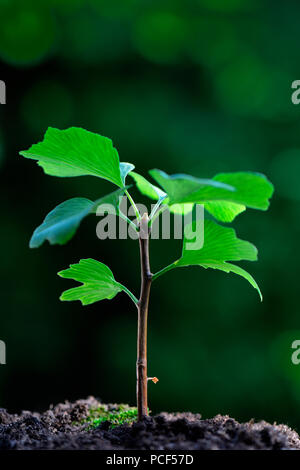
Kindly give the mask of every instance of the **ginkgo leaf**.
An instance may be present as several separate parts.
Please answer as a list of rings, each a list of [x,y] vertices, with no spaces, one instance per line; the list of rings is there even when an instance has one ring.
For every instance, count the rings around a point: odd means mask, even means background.
[[[266,210],[269,205],[269,199],[273,193],[273,186],[264,175],[258,173],[244,172],[218,174],[212,180],[205,180],[182,174],[174,175],[168,175],[160,170],[151,170],[150,173],[157,183],[161,185],[163,189],[168,195],[168,204],[181,203],[204,203],[216,201],[225,201],[252,208]],[[234,208],[240,212],[242,208]],[[232,212],[230,218],[232,218]]]
[[[43,222],[34,232],[30,241],[30,248],[36,248],[42,245],[44,241],[48,240],[50,244],[65,244],[72,238],[83,218],[90,213],[94,203],[88,199],[84,198],[72,198],[60,204],[51,211],[46,217]]]
[[[226,201],[213,201],[204,203],[205,209],[216,219],[220,221],[225,223],[229,223],[233,221],[235,217],[246,210],[246,206]]]
[[[206,269],[208,268],[220,270],[225,272],[228,273],[232,272],[239,275],[247,280],[258,292],[261,300],[263,300],[261,292],[258,285],[253,277],[245,270],[239,266],[227,262],[219,263],[212,262],[210,263],[202,263],[200,266]]]
[[[121,162],[120,165],[120,169],[121,177],[123,184],[124,185],[125,185],[125,181],[127,176],[135,167],[133,164],[125,162]]]
[[[166,200],[167,194],[159,188],[148,181],[142,176],[134,172],[131,172],[131,176],[135,181],[138,188],[142,194],[148,197],[157,201],[157,202],[153,207],[150,214],[150,220],[153,219],[155,215],[159,209],[161,204]]]
[[[168,199],[167,194],[159,188],[151,183],[144,177],[134,172],[129,173],[135,181],[137,187],[141,193],[151,199],[156,200],[159,204],[163,202],[164,204],[168,205]],[[188,203],[186,204],[177,204],[169,205],[168,207],[170,211],[175,214],[186,214],[193,210],[194,203]]]
[[[135,172],[131,171],[130,175],[134,180],[136,184],[137,187],[142,194],[150,198],[155,200],[164,199],[167,195],[166,193],[156,186],[152,184],[145,178],[139,174]]]
[[[177,203],[179,204],[174,204],[169,206],[169,208],[170,212],[175,214],[182,215],[187,214],[192,211],[195,204],[193,203],[181,203],[183,204]]]
[[[232,185],[236,190],[233,198],[225,199],[238,204],[241,204],[251,208],[263,210],[267,210],[270,203],[269,199],[272,197],[274,190],[272,183],[266,178],[266,176],[260,173],[250,172],[237,172],[233,173],[225,173],[217,174],[212,180],[227,184]]]
[[[81,128],[73,127],[65,130],[61,130],[49,127],[46,133],[43,141],[33,145],[27,151],[21,151],[20,154],[26,158],[37,160],[38,165],[44,169],[45,173],[53,176],[68,177],[91,175],[106,179],[120,187],[124,186],[122,178],[118,153],[114,147],[112,141],[108,138]],[[123,168],[123,177],[124,175],[124,166]]]
[[[212,201],[204,203],[205,209],[218,220],[222,222],[232,222],[236,216],[247,209],[244,205],[234,203],[226,201]],[[131,175],[135,181],[137,187],[142,194],[154,200],[160,201],[158,199],[164,200],[164,204],[168,204],[167,194],[159,188],[151,183],[142,176],[132,171]],[[186,214],[192,210],[195,203],[191,202],[192,203],[177,203],[168,205],[171,213],[178,214]]]
[[[79,260],[79,263],[70,265],[68,269],[60,271],[58,275],[64,278],[72,279],[81,283],[83,285],[66,290],[62,294],[59,300],[66,301],[80,300],[83,305],[88,305],[101,300],[114,298],[118,293],[122,291],[126,292],[136,305],[138,302],[134,295],[124,286],[116,281],[110,269],[104,264],[91,258]]]
[[[233,261],[248,260],[253,261],[257,260],[257,250],[255,246],[249,242],[237,238],[235,229],[222,226],[210,220],[204,220],[204,245],[200,250],[188,249],[192,242],[194,235],[195,234],[199,233],[203,226],[203,221],[195,221],[185,227],[182,257],[178,260],[177,265],[184,265],[195,264],[213,261],[219,262],[222,261]]]
[[[170,205],[179,203],[194,202],[201,202],[198,196],[199,190],[204,194],[216,195],[221,190],[228,192],[234,193],[235,189],[233,186],[218,182],[211,179],[202,179],[193,177],[193,176],[182,174],[169,175],[161,170],[154,169],[149,171],[150,174],[168,195],[168,204]]]
[[[203,221],[195,221],[185,227],[182,256],[172,264],[164,268],[153,276],[153,280],[166,272],[177,267],[183,267],[191,265],[197,265],[206,268],[218,269],[227,272],[233,272],[243,277],[249,281],[251,285],[257,289],[262,300],[261,293],[258,286],[252,276],[240,267],[227,262],[230,261],[237,261],[246,260],[255,261],[257,258],[257,250],[255,246],[249,242],[237,238],[236,234],[234,229],[221,226],[210,220],[204,220],[204,243],[201,249],[192,249],[192,240],[203,228]]]
[[[109,204],[116,209],[116,213],[118,213],[119,199],[124,192],[122,188],[93,202],[85,198],[73,198],[63,202],[53,209],[46,217],[43,222],[34,232],[30,241],[30,248],[36,248],[42,245],[44,241],[48,240],[52,244],[65,244],[72,238],[81,222],[88,214],[95,213],[99,204]]]
[[[213,201],[211,202],[202,203],[205,209],[217,220],[225,223],[229,223],[233,221],[237,215],[246,210],[246,206],[225,201]],[[192,211],[195,203],[184,203],[180,204],[174,204],[169,206],[170,211],[176,214],[186,214]]]

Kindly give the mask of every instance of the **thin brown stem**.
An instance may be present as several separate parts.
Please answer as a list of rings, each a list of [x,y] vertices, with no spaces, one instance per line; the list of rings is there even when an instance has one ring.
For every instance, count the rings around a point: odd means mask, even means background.
[[[150,292],[152,280],[152,274],[150,269],[149,252],[149,230],[148,225],[149,219],[147,214],[144,214],[140,222],[139,244],[140,248],[141,276],[141,287],[140,298],[138,304],[138,329],[137,352],[136,375],[137,373],[137,398],[138,420],[142,420],[148,413],[147,384],[148,383],[147,376],[147,327],[148,309]]]

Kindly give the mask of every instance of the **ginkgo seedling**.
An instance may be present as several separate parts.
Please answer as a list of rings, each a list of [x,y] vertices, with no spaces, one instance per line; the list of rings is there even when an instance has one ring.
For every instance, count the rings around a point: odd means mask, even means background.
[[[82,285],[64,291],[60,298],[64,301],[80,300],[84,306],[105,299],[112,299],[120,292],[125,292],[136,305],[138,312],[138,332],[136,369],[137,381],[137,397],[138,419],[140,420],[148,414],[147,386],[149,381],[158,382],[157,377],[147,377],[147,329],[148,309],[151,284],[163,274],[175,268],[193,265],[220,270],[227,273],[232,272],[245,278],[258,292],[262,300],[260,289],[255,280],[245,269],[231,262],[244,260],[255,261],[257,257],[257,250],[254,245],[237,237],[235,230],[219,223],[231,223],[237,215],[249,208],[267,210],[273,191],[273,186],[263,174],[251,172],[221,173],[210,179],[197,178],[184,174],[169,175],[158,169],[150,170],[155,185],[134,171],[134,164],[120,162],[118,153],[110,139],[83,129],[74,127],[64,130],[49,127],[42,142],[33,145],[27,150],[19,153],[26,158],[36,160],[46,174],[61,177],[74,177],[88,175],[108,180],[119,188],[113,192],[94,201],[80,197],[72,198],[55,207],[46,217],[43,222],[34,232],[30,241],[30,248],[39,247],[46,239],[52,244],[65,244],[72,238],[84,217],[90,214],[95,214],[99,204],[108,203],[114,207],[117,215],[122,218],[136,230],[140,248],[141,286],[139,300],[130,290],[115,279],[111,270],[102,262],[91,259],[83,259],[57,274],[62,277],[75,280]],[[176,212],[191,210],[200,203],[210,217],[204,219],[204,244],[198,249],[189,250],[187,244],[191,234],[200,229],[199,221],[193,220],[184,227],[183,247],[181,257],[152,275],[150,267],[149,248],[149,236],[153,222],[164,209]],[[156,202],[149,216],[147,212],[141,214],[129,191],[129,187],[126,182],[128,175],[142,194]],[[136,216],[135,222],[123,214],[120,208],[120,199],[123,195],[127,196]]]

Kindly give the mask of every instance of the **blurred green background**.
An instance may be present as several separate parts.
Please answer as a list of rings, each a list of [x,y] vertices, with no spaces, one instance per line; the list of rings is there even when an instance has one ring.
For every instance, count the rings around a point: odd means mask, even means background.
[[[172,271],[153,284],[149,323],[149,374],[161,379],[157,385],[149,383],[150,407],[154,412],[189,410],[210,417],[218,413],[230,414],[240,420],[254,418],[287,423],[300,430],[300,367],[291,363],[291,342],[300,337],[299,295],[300,107],[291,103],[291,82],[300,78],[299,24],[300,6],[296,0],[287,3],[268,0],[110,0],[61,0],[25,1],[0,0],[0,79],[5,80],[7,88],[7,104],[1,106],[0,143],[1,187],[2,196],[0,241],[1,259],[1,297],[0,338],[7,343],[7,365],[0,367],[0,405],[12,411],[47,408],[49,403],[95,395],[107,402],[135,402],[136,312],[125,295],[84,308],[78,302],[60,303],[59,294],[70,285],[57,276],[56,272],[84,257],[93,257],[109,265],[117,279],[139,294],[138,244],[133,241],[98,241],[95,231],[96,217],[85,220],[75,238],[66,247],[43,245],[39,250],[29,250],[28,243],[33,230],[54,206],[70,197],[83,196],[95,199],[114,189],[108,182],[87,177],[58,179],[45,175],[37,165],[18,156],[18,152],[41,140],[47,126],[63,127],[80,126],[112,138],[122,160],[133,162],[145,176],[148,169],[158,167],[170,173],[183,172],[206,178],[223,171],[253,170],[265,173],[275,185],[276,191],[269,212],[249,211],[240,215],[234,224],[240,237],[252,241],[259,249],[259,263],[244,263],[263,290],[264,302],[260,303],[256,291],[238,276],[195,268]],[[162,241],[151,242],[152,268],[154,272],[179,256],[181,241]]]

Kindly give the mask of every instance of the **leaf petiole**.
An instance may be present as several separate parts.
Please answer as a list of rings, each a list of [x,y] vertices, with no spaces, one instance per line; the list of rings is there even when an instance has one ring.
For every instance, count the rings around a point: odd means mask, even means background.
[[[164,205],[161,206],[161,204],[159,207],[153,215],[152,214],[153,210],[151,213],[152,217],[150,220],[149,225],[151,228],[153,224],[157,217],[162,213],[168,208],[168,205],[164,204]]]
[[[163,274],[169,271],[170,270],[175,268],[178,260],[176,261],[162,269],[153,275],[152,279],[153,281],[159,277]]]
[[[149,219],[151,223],[152,218],[155,216],[156,212],[160,209],[161,205],[164,200],[165,198],[166,200],[167,195],[165,195],[165,196],[159,199],[155,205],[152,210],[149,218]]]
[[[137,231],[138,229],[137,225],[132,221],[124,214],[121,211],[119,207],[119,216],[124,220]]]
[[[129,200],[135,212],[137,220],[140,221],[141,217],[138,209],[133,199],[129,193],[127,189],[126,188],[125,193]]]
[[[136,306],[138,306],[138,300],[131,291],[124,286],[125,285],[120,284],[121,287],[124,292],[129,296]]]

